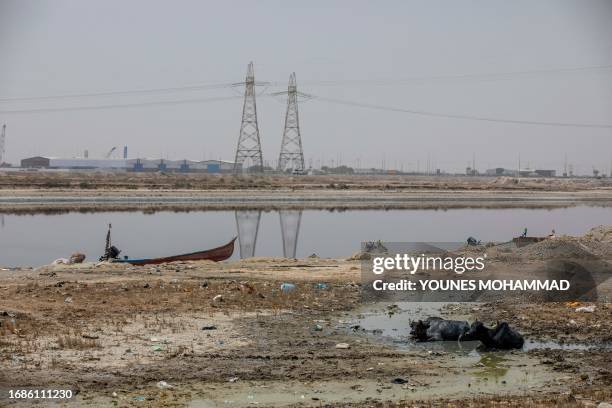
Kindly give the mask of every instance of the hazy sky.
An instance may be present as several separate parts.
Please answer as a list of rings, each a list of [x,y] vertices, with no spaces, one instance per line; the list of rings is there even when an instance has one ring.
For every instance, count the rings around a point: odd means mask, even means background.
[[[353,102],[447,114],[534,121],[612,124],[612,1],[500,1],[217,1],[156,1],[146,0],[62,1],[0,0],[0,115],[0,123],[7,123],[7,159],[14,163],[30,155],[79,156],[88,148],[91,157],[101,157],[113,146],[129,145],[130,156],[233,159],[240,123],[242,89],[225,87],[197,90],[24,100],[5,99],[224,84],[243,81],[248,61],[254,61],[256,80],[272,82],[257,99],[264,160],[271,163],[277,160],[283,126],[285,101],[265,94],[285,89],[290,72],[296,71],[299,89],[309,94]],[[429,155],[432,165],[450,170],[461,170],[476,155],[477,168],[515,167],[519,153],[525,165],[561,169],[565,152],[579,173],[590,173],[593,165],[608,172],[612,158],[612,129],[534,126],[431,117],[342,105],[314,99],[300,104],[300,116],[306,160],[316,166],[338,160],[347,165],[380,166],[384,156],[387,168],[424,169]],[[100,106],[213,98],[207,102],[52,112],[6,113],[50,108]]]

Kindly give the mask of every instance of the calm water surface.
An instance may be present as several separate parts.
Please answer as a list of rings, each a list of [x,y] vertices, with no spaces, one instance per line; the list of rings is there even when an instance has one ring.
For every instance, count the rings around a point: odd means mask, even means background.
[[[188,252],[219,246],[235,236],[241,237],[233,258],[253,256],[272,256],[305,257],[313,253],[323,257],[346,257],[358,250],[362,241],[376,240],[391,241],[434,241],[438,242],[463,241],[470,235],[485,241],[506,241],[519,234],[526,226],[530,235],[546,235],[554,228],[558,234],[582,234],[593,226],[612,223],[612,207],[579,206],[559,209],[463,209],[441,210],[373,210],[334,212],[317,210],[269,212],[237,211],[160,212],[153,214],[134,212],[72,213],[57,215],[0,215],[0,266],[36,266],[45,264],[76,251],[85,253],[89,260],[96,260],[103,252],[107,223],[113,223],[113,243],[131,257],[154,257]]]

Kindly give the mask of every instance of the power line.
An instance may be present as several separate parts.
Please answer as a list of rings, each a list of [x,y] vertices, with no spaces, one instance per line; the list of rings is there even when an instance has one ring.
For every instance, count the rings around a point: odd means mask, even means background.
[[[330,86],[352,84],[363,85],[361,84],[382,85],[397,85],[403,83],[425,81],[452,80],[471,79],[507,80],[517,76],[525,76],[558,73],[575,73],[589,71],[612,70],[612,65],[602,65],[565,68],[534,70],[514,71],[495,73],[485,73],[427,76],[418,76],[405,78],[391,79],[351,79],[308,81],[301,81],[308,85]]]
[[[311,86],[330,86],[355,84],[356,85],[396,85],[410,82],[467,79],[510,79],[514,76],[523,76],[556,73],[572,73],[590,71],[608,70],[612,69],[612,65],[603,65],[550,69],[515,71],[496,73],[484,73],[411,77],[395,79],[349,79],[327,80],[306,80],[301,82]],[[0,102],[13,102],[91,97],[133,95],[144,94],[165,93],[222,89],[234,87],[234,83],[215,83],[206,85],[194,85],[170,87],[139,89],[106,91],[51,95],[7,97],[0,98]],[[270,85],[278,86],[285,85],[283,81],[266,82]]]
[[[470,115],[447,114],[403,108],[372,104],[311,95],[306,95],[310,98],[326,102],[343,105],[377,110],[412,114],[416,115],[432,117],[490,122],[527,125],[566,127],[612,129],[612,124],[573,123],[569,122],[557,122],[526,120],[495,118]],[[137,107],[189,104],[196,103],[202,103],[222,101],[239,99],[243,97],[237,96],[224,96],[208,98],[199,98],[164,101],[156,101],[121,104],[114,104],[83,106],[38,108],[10,110],[0,110],[0,114],[13,114],[46,113],[70,111],[80,111],[114,109]],[[268,94],[265,96],[273,96],[276,94]]]
[[[189,86],[184,86],[160,88],[124,90],[84,93],[66,94],[41,96],[19,97],[14,97],[0,98],[0,102],[27,101],[58,99],[65,99],[87,97],[112,96],[145,94],[158,93],[165,93],[183,91],[189,91],[210,90],[228,88],[233,85],[229,83],[227,84],[195,85]]]
[[[315,97],[316,99],[327,102],[332,103],[363,108],[394,112],[407,113],[415,115],[444,118],[502,123],[528,125],[550,126],[565,127],[612,129],[612,124],[596,124],[580,123],[558,122],[507,119],[476,116],[465,115],[447,114],[424,111],[387,106],[363,103],[323,97]]]
[[[69,111],[79,111],[94,110],[111,109],[135,107],[141,107],[165,105],[175,105],[197,103],[203,103],[239,99],[242,97],[236,96],[225,96],[223,97],[201,98],[163,101],[158,101],[144,102],[125,104],[115,104],[68,107],[23,109],[17,110],[0,110],[0,114],[13,114],[36,113],[58,112]]]

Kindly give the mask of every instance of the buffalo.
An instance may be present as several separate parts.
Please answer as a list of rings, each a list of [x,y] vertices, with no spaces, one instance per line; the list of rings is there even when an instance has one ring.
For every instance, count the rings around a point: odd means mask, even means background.
[[[494,349],[518,349],[522,348],[524,344],[524,340],[521,334],[511,328],[510,327],[507,322],[498,323],[494,328],[487,328],[482,322],[476,321],[471,326],[465,336],[476,340],[480,340],[483,345],[487,348]]]
[[[417,341],[423,342],[430,341],[452,341],[463,340],[468,341],[473,339],[468,334],[470,327],[467,321],[445,320],[438,317],[429,317],[425,321],[421,320],[410,322],[411,330],[410,336]]]

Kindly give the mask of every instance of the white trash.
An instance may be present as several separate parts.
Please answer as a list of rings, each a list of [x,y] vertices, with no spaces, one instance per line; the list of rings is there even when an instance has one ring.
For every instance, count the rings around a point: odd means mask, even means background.
[[[160,381],[157,383],[157,387],[161,389],[172,388],[174,387],[165,381]]]
[[[349,349],[350,347],[351,346],[347,343],[339,343],[334,347],[337,349]]]

